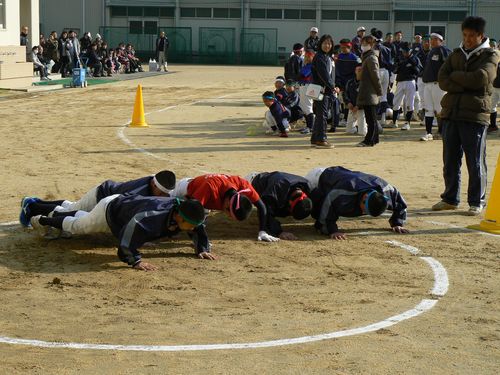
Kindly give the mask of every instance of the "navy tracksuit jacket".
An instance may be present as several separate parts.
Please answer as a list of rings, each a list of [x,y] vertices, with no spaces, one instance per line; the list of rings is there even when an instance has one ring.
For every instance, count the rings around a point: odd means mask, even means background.
[[[274,171],[276,172],[266,172],[256,175],[252,181],[252,185],[259,195],[266,206],[267,212],[267,226],[266,231],[273,236],[279,236],[283,231],[280,222],[274,217],[285,217],[290,216],[289,195],[297,189],[300,189],[308,195],[310,190],[308,185],[308,181],[303,177],[283,172]]]
[[[360,196],[370,190],[375,190],[383,194],[389,198],[388,205],[388,209],[393,212],[389,222],[391,227],[403,225],[406,219],[406,212],[407,204],[397,189],[381,178],[376,176],[356,171],[352,171],[342,167],[331,167],[326,169],[321,175],[319,179],[318,187],[311,192],[311,198],[313,201],[313,211],[312,215],[316,220],[315,227],[323,233],[329,235],[339,231],[337,224],[338,217],[357,217],[363,215],[359,202]]]
[[[139,249],[144,243],[175,235],[181,231],[174,220],[173,215],[177,210],[180,200],[176,198],[166,197],[147,197],[136,195],[122,195],[108,203],[106,214],[106,220],[113,234],[119,240],[118,253],[119,259],[133,266],[141,261],[141,256]],[[194,242],[196,253],[209,252],[210,246],[204,223],[188,234]]]
[[[135,180],[124,182],[118,182],[110,180],[107,180],[97,187],[96,197],[98,202],[104,198],[116,194],[133,194],[145,196],[152,196],[153,194],[150,188],[150,183],[154,176],[147,176]]]

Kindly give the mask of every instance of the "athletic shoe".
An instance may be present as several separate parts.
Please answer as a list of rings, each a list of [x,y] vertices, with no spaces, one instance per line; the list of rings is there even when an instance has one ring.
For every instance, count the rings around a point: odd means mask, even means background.
[[[356,147],[369,147],[371,146],[363,142],[361,142],[357,144]]]
[[[477,216],[481,214],[483,208],[479,206],[470,206],[468,211],[465,212],[465,215],[470,216]]]
[[[288,133],[286,131],[284,132],[279,133],[279,137],[287,138],[288,137]]]
[[[422,141],[432,141],[433,139],[433,135],[431,134],[427,134],[423,136],[419,139]]]
[[[347,125],[347,121],[345,120],[341,120],[338,126],[339,127],[346,127]]]
[[[488,134],[494,132],[498,131],[499,130],[498,126],[493,126],[495,127],[489,126],[487,130],[487,132]]]
[[[336,131],[336,127],[333,127],[333,126],[327,131],[331,133],[337,132]]]
[[[410,126],[409,122],[405,122],[401,128],[402,131],[405,131],[410,130]]]
[[[67,231],[61,230],[59,237],[64,239],[68,239],[72,238],[72,234],[71,233]]]
[[[20,223],[25,227],[29,227],[30,225],[30,220],[31,216],[29,206],[31,203],[35,203],[41,200],[35,197],[23,197],[21,201],[21,210],[19,218]]]
[[[329,149],[335,147],[327,141],[317,141],[319,142],[315,142],[314,147],[320,149]]]
[[[42,225],[39,221],[42,216],[43,215],[36,215],[38,216],[33,216],[30,220],[31,225],[36,232],[42,237],[43,237],[47,236],[51,227]]]
[[[305,134],[310,134],[311,132],[311,130],[310,129],[306,127],[306,128],[303,129],[299,132],[302,134],[307,135]]]
[[[432,206],[432,210],[435,211],[454,210],[458,209],[458,205],[453,205],[443,201],[441,201]]]
[[[388,123],[387,125],[387,122],[385,127],[388,128],[398,128],[398,126],[397,122],[395,123]]]

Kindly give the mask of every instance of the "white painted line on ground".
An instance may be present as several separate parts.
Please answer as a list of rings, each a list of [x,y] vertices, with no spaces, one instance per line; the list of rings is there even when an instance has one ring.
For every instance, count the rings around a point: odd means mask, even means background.
[[[167,161],[171,164],[179,166],[183,166],[172,158],[167,158],[160,156],[148,151],[143,148],[138,146],[134,143],[125,135],[125,130],[131,122],[130,120],[126,123],[121,125],[117,132],[117,136],[127,145],[134,150],[159,160]],[[215,98],[202,99],[191,102],[168,106],[160,109],[145,113],[145,115],[148,115],[174,109],[181,106],[191,106],[203,102],[207,100],[219,100],[225,98],[233,94],[227,94],[222,96]],[[211,172],[196,168],[192,168],[195,170],[205,174]]]
[[[421,251],[417,248],[409,245],[407,245],[398,241],[393,240],[390,240],[385,242],[393,245],[396,246],[397,246],[409,252],[414,255],[416,255]]]
[[[12,221],[10,222],[0,223],[0,227],[12,226],[18,224],[20,224],[19,221]]]
[[[284,339],[257,342],[243,343],[206,344],[194,345],[122,345],[62,342],[52,342],[40,340],[13,338],[5,336],[0,336],[0,343],[48,348],[64,348],[71,349],[94,350],[133,351],[156,352],[197,351],[222,350],[249,349],[274,347],[314,342],[351,336],[368,333],[392,326],[401,322],[418,316],[425,312],[430,310],[437,304],[438,300],[434,299],[424,299],[412,309],[411,309],[378,322],[364,326],[350,329],[315,335]],[[430,266],[434,274],[434,286],[431,292],[433,295],[441,297],[445,295],[448,289],[448,277],[445,268],[435,259],[428,257],[422,257]],[[404,249],[413,253],[416,248],[396,241],[386,241],[389,243]]]
[[[447,292],[449,287],[449,282],[447,272],[443,265],[438,261],[431,257],[421,257],[421,259],[428,263],[434,273],[434,277],[435,281],[434,286],[431,292],[431,294],[439,297],[443,297]]]

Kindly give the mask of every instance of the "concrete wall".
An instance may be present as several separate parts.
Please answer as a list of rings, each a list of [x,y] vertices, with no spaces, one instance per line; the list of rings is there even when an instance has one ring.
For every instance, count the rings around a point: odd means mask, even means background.
[[[0,45],[4,46],[7,45],[19,45],[20,41],[20,19],[19,6],[17,2],[11,1],[7,1],[5,4],[5,18],[6,22],[3,29],[0,29]]]
[[[67,30],[72,29],[78,32],[80,38],[85,31],[90,31],[93,36],[99,31],[99,27],[103,25],[105,21],[105,0],[40,0],[40,28],[42,33],[47,35],[52,31],[56,31],[60,34],[61,30]]]
[[[492,5],[480,7],[477,15],[482,17],[486,19],[487,23],[486,30],[488,36],[497,40],[500,40],[500,0],[498,0],[498,5]]]

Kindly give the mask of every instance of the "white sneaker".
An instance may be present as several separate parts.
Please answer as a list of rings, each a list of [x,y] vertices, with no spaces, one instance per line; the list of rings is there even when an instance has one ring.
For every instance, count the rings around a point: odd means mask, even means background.
[[[30,223],[35,231],[42,237],[44,237],[48,234],[51,227],[42,225],[39,221],[42,216],[43,215],[36,215],[38,216],[34,216],[30,219]]]
[[[477,216],[481,214],[483,208],[479,206],[470,206],[469,210],[466,213],[465,211],[465,215],[470,216]]]
[[[410,130],[410,126],[409,122],[405,122],[401,128],[402,131],[405,131]]]
[[[386,122],[386,126],[384,127],[389,128],[398,128],[397,120],[395,123],[391,123],[393,122],[387,124]]]
[[[338,126],[339,127],[346,127],[347,125],[347,121],[345,120],[341,120]]]
[[[431,134],[427,134],[423,136],[419,139],[422,141],[432,141],[433,139],[433,135]]]

